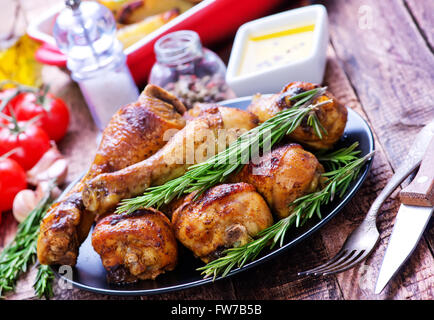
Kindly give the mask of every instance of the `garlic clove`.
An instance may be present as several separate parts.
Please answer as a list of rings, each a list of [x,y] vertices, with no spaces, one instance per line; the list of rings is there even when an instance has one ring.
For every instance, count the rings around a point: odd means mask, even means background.
[[[47,181],[51,180],[56,179],[56,183],[59,185],[63,183],[65,181],[67,173],[68,166],[67,165],[67,160],[65,159],[59,159],[52,163],[46,170],[41,172],[35,176],[35,177],[38,182]]]
[[[17,193],[15,197],[13,202],[13,206],[12,210],[14,218],[20,223],[24,221],[31,211],[35,208],[38,203],[42,198],[43,194],[39,194],[32,190],[28,189],[24,189]]]
[[[34,167],[27,172],[27,179],[30,184],[36,186],[42,181],[56,179],[56,183],[59,184],[64,183],[67,173],[68,162],[58,150],[54,144],[53,147],[46,152]]]
[[[49,181],[41,181],[38,185],[35,191],[36,192],[38,197],[42,198],[50,189],[51,182]],[[51,192],[50,195],[51,199],[57,199],[60,195],[62,192],[63,191],[56,186],[53,188],[51,188]]]

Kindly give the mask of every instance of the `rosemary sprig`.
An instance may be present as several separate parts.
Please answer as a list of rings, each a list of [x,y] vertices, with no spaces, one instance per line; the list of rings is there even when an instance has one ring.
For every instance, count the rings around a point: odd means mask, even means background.
[[[40,222],[51,203],[50,192],[53,185],[49,189],[44,197],[23,222],[19,224],[17,232],[14,239],[0,254],[0,298],[4,292],[13,291],[17,280],[20,275],[28,270],[28,266],[32,264],[36,261],[36,248]],[[40,266],[38,271],[38,275],[34,286],[36,293],[40,298],[43,294],[48,298],[52,295],[51,284],[54,275],[50,269],[44,266]]]
[[[228,249],[224,253],[225,255],[197,269],[206,277],[212,276],[214,278],[220,275],[224,277],[235,267],[242,267],[246,262],[254,260],[263,249],[268,246],[272,249],[277,243],[282,246],[287,231],[289,227],[295,224],[297,227],[303,224],[316,213],[321,219],[321,206],[329,203],[336,195],[342,197],[351,182],[357,177],[362,166],[372,155],[372,152],[363,157],[351,160],[345,165],[331,172],[324,173],[323,176],[328,178],[325,187],[319,191],[304,196],[297,199],[292,203],[293,209],[292,213],[287,217],[279,221],[270,227],[261,231],[257,234],[256,239],[242,246]],[[341,154],[349,153],[352,146],[345,150],[341,149]]]
[[[169,181],[162,185],[153,187],[147,189],[144,195],[122,201],[116,212],[121,213],[125,212],[130,213],[142,207],[158,207],[183,194],[198,191],[197,197],[209,188],[219,183],[223,182],[228,175],[240,169],[242,165],[248,163],[249,159],[251,158],[253,147],[257,147],[263,151],[265,141],[269,142],[269,146],[271,147],[280,141],[284,136],[289,134],[295,130],[301,123],[304,118],[308,117],[308,125],[312,126],[319,137],[322,137],[321,132],[325,132],[314,112],[322,105],[330,103],[330,99],[319,103],[313,104],[314,100],[325,92],[326,87],[305,91],[288,99],[292,101],[296,101],[293,107],[280,112],[260,125],[243,134],[226,149],[204,162],[191,166],[184,175]]]
[[[33,285],[35,293],[38,298],[40,298],[44,295],[47,299],[53,296],[53,292],[52,283],[54,279],[54,274],[52,270],[49,266],[39,264],[38,266],[38,270],[37,275],[35,281]]]
[[[330,170],[335,170],[344,165],[346,165],[352,161],[356,160],[358,158],[357,155],[360,154],[360,150],[355,150],[358,146],[360,142],[354,142],[350,147],[342,148],[332,152],[321,151],[316,153],[315,155],[320,162]]]

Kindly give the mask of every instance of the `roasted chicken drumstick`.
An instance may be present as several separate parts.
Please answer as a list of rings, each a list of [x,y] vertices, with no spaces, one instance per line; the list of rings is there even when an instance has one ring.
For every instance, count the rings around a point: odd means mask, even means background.
[[[317,136],[312,127],[307,124],[307,119],[304,119],[300,126],[288,136],[294,141],[314,149],[330,149],[334,143],[338,141],[343,134],[346,125],[347,117],[347,108],[339,102],[330,92],[327,91],[313,101],[317,103],[328,100],[332,101],[319,107],[316,114],[321,124],[327,133],[323,135],[322,139]],[[264,122],[284,109],[291,108],[296,102],[287,99],[296,95],[318,87],[318,86],[311,83],[301,82],[292,82],[283,88],[280,93],[269,96],[262,96],[259,94],[255,95],[250,106],[247,110],[258,116],[260,122]]]
[[[233,108],[212,106],[203,110],[199,116],[188,122],[184,128],[173,136],[166,145],[150,158],[115,172],[102,174],[91,180],[86,181],[82,196],[87,210],[98,213],[110,210],[123,199],[132,197],[141,194],[150,186],[160,185],[185,173],[190,165],[204,161],[219,151],[223,150],[242,133],[253,128],[257,125],[257,118],[252,113]],[[224,139],[220,138],[224,132]]]
[[[229,179],[232,183],[242,181],[253,185],[256,189],[264,198],[272,211],[278,219],[287,217],[291,212],[291,208],[290,204],[296,199],[306,194],[317,191],[321,184],[321,175],[324,171],[322,166],[313,154],[305,150],[299,144],[290,144],[281,146],[264,155],[259,161],[251,162],[243,167],[239,173]]]
[[[251,241],[258,232],[272,225],[273,219],[270,211],[265,201],[256,191],[252,185],[245,183],[237,183],[235,184],[222,184],[209,189],[195,200],[195,192],[187,196],[183,203],[173,214],[172,221],[177,239],[194,253],[194,255],[206,263],[218,258],[225,249],[243,245]]]
[[[148,85],[141,95],[138,102],[122,107],[113,117],[103,133],[101,142],[96,153],[94,160],[87,174],[68,193],[63,200],[52,205],[48,211],[41,224],[37,247],[37,255],[41,264],[60,264],[75,265],[79,247],[88,234],[95,217],[93,213],[85,210],[82,199],[82,192],[85,182],[102,173],[116,171],[147,158],[155,153],[165,144],[164,133],[170,129],[180,129],[184,127],[185,121],[181,115],[186,109],[179,100],[159,87]]]
[[[177,261],[177,244],[171,223],[167,217],[161,212],[150,208],[138,210],[130,214],[114,214],[107,216],[99,221],[96,225],[92,234],[92,244],[95,250],[100,256],[103,264],[107,271],[107,281],[113,283],[125,283],[134,282],[140,279],[154,279],[160,274],[174,269]]]

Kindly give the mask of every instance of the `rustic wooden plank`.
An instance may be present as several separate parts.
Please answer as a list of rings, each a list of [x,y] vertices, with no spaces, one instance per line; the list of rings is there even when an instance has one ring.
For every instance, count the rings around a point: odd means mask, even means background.
[[[387,48],[393,53],[399,52],[392,63],[384,65],[383,61],[388,57],[382,48],[362,48],[362,53],[350,51],[360,49],[355,45],[351,48],[341,48],[349,43],[343,43],[337,49],[339,58],[344,51],[343,69],[339,64],[334,52],[330,51],[326,80],[332,91],[341,99],[371,121],[371,125],[378,134],[376,138],[378,153],[375,159],[372,171],[363,187],[346,209],[317,234],[278,258],[262,266],[246,272],[236,277],[200,287],[144,298],[149,299],[246,299],[250,298],[289,299],[371,299],[379,298],[396,299],[433,299],[433,260],[425,242],[421,241],[415,253],[397,278],[383,295],[375,297],[372,292],[379,266],[398,205],[397,201],[393,198],[384,205],[383,212],[378,221],[379,227],[382,233],[382,239],[376,251],[364,265],[336,276],[324,278],[298,278],[295,272],[311,267],[313,262],[321,263],[333,256],[339,248],[351,230],[358,225],[373,200],[392,174],[388,161],[399,163],[401,159],[398,152],[386,143],[383,151],[380,142],[388,142],[387,122],[381,126],[381,119],[388,119],[390,113],[378,109],[402,97],[397,95],[384,102],[376,95],[369,97],[370,93],[362,83],[353,84],[363,80],[368,87],[373,80],[392,77],[386,71],[390,71],[399,60],[409,64],[408,57],[422,57],[426,53],[413,53],[401,60],[397,58],[406,47],[406,40],[401,44],[389,43]],[[60,149],[65,153],[71,162],[68,180],[70,181],[86,168],[91,161],[96,144],[95,139],[97,133],[86,107],[76,86],[72,84],[67,75],[57,74],[58,70],[48,70],[46,81],[55,85],[55,92],[64,97],[74,111],[74,116],[69,134],[60,145]],[[342,15],[332,21],[332,39],[336,47],[335,33],[350,33],[351,37],[345,35],[344,40],[353,39],[355,27],[347,24],[356,21],[347,17],[356,16],[362,3],[331,5],[329,14]],[[403,123],[393,123],[392,131],[402,128],[409,136],[406,141],[407,145],[420,126],[419,122],[410,123],[426,111],[416,108],[416,116],[407,113],[417,106],[404,99],[398,107],[404,106],[406,111]],[[99,295],[86,292],[78,289],[63,291],[56,286],[56,299],[116,299],[122,297]],[[363,53],[376,51],[382,52],[380,70],[376,73],[371,69],[364,79],[358,63],[363,66],[368,58],[359,56]],[[9,214],[6,218],[11,226],[6,229],[0,226],[0,244],[12,236],[16,225]],[[14,298],[28,298],[31,294],[30,288],[32,281],[23,279]],[[416,77],[414,73],[404,77],[408,66],[400,66],[393,76],[403,76],[404,81],[411,81]],[[363,96],[362,101],[368,116],[364,112],[351,85],[355,87],[358,94],[361,86]],[[390,39],[388,32],[395,29],[387,23],[387,29],[376,38]],[[422,75],[421,79],[426,79],[428,68],[424,70],[422,64],[417,63],[416,68]],[[412,17],[404,15],[400,7],[398,14],[405,17],[404,22],[409,24]],[[411,32],[407,30],[404,39],[408,39],[408,33],[416,36],[415,27],[410,25]],[[423,39],[419,37],[414,45],[416,49],[422,44]],[[367,102],[379,102],[370,108],[366,108]],[[411,96],[413,98],[424,91],[421,89]],[[426,81],[427,88],[432,88],[432,82]],[[368,5],[376,8],[377,3],[369,2]],[[426,102],[427,96],[415,101]],[[344,71],[350,76],[351,83],[347,80]],[[365,42],[371,36],[366,36],[361,43]],[[357,79],[352,73],[360,72]],[[375,90],[384,86],[376,84]],[[385,90],[388,96],[393,90]],[[394,86],[404,85],[398,81]],[[347,30],[334,30],[335,27]],[[378,113],[383,118],[377,119]],[[396,141],[403,141],[400,136]],[[401,37],[400,33],[394,37]]]
[[[296,300],[337,300],[343,299],[340,289],[335,277],[321,279],[310,277],[301,277],[297,276],[297,272],[310,268],[313,261],[319,261],[327,257],[327,250],[321,238],[320,232],[307,239],[293,248],[273,259],[265,264],[246,271],[237,276],[233,279],[236,292],[240,299],[273,299]]]
[[[123,296],[109,295],[99,294],[79,289],[75,288],[71,289],[62,289],[56,285],[54,291],[54,296],[52,300],[139,300],[140,298],[136,296]]]
[[[2,212],[4,213],[0,213],[2,215],[1,219],[0,230],[0,249],[1,249],[7,245],[13,238],[15,234],[17,227],[18,224],[14,218],[11,212]]]
[[[434,45],[434,2],[432,1],[409,0],[405,0],[405,4],[413,18],[421,33],[424,38],[430,47],[432,52]]]
[[[433,289],[434,283],[434,260],[424,238],[419,244],[414,254],[398,275],[389,285],[381,295],[377,296],[373,294],[378,273],[393,225],[395,216],[399,206],[399,201],[396,197],[398,190],[392,196],[383,206],[377,222],[381,237],[381,241],[366,262],[355,268],[337,275],[338,282],[345,299],[432,299],[434,295]],[[373,201],[388,181],[393,173],[392,169],[387,160],[385,149],[379,140],[376,128],[368,117],[361,105],[332,48],[329,48],[329,56],[325,81],[335,96],[367,119],[373,129],[376,142],[376,153],[370,175],[358,194],[347,206],[344,211],[322,230],[321,235],[331,257],[339,250],[349,233],[359,225]]]
[[[201,286],[174,292],[171,292],[157,295],[143,296],[140,298],[143,300],[237,300],[238,298],[236,295],[232,281],[232,279],[223,279],[223,280]]]
[[[408,146],[417,132],[434,117],[434,73],[434,60],[431,52],[417,28],[404,4],[400,1],[352,0],[354,1],[325,1],[329,13],[331,40],[345,71],[378,135],[380,142],[384,146],[387,157],[395,169],[404,157],[403,146]]]
[[[402,161],[414,137],[423,126],[434,118],[434,73],[434,61],[432,52],[415,24],[409,11],[401,1],[355,1],[330,1],[326,3],[330,19],[331,40],[345,71],[373,126],[378,133],[379,138],[386,151],[386,156],[394,168]],[[416,22],[423,24],[429,34],[429,17],[433,13],[426,13],[427,18],[422,17],[425,10],[430,11],[424,0],[413,3],[409,1],[408,6],[418,18]],[[434,232],[431,227],[425,235],[432,253],[434,250]]]

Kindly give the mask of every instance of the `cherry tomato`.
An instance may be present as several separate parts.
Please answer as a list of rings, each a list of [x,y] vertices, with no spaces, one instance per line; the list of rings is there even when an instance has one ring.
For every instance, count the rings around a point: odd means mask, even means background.
[[[42,97],[37,94],[29,92],[18,94],[17,98],[13,99],[13,106],[17,120],[22,121],[27,121],[39,115],[39,119],[34,123],[44,130],[52,140],[58,141],[63,138],[67,130],[69,122],[69,111],[65,103],[61,99],[56,97],[51,94],[47,94]]]
[[[15,160],[8,158],[0,158],[0,222],[1,220],[1,212],[6,211],[11,209],[15,195],[20,191],[26,188],[27,185],[26,180],[26,174],[24,170]]]
[[[18,122],[18,127],[12,123],[6,128],[0,128],[0,156],[12,150],[17,148],[16,152],[8,157],[15,160],[26,170],[31,169],[38,161],[42,156],[50,147],[50,139],[44,130],[33,124],[22,122]]]

